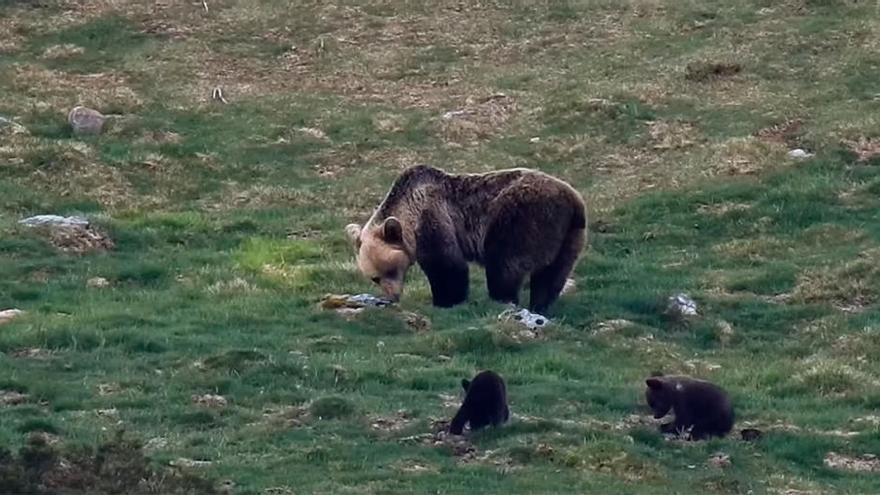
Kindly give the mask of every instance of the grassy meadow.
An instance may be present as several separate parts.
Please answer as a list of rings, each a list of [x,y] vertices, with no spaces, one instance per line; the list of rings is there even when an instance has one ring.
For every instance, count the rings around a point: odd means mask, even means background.
[[[0,327],[0,445],[17,455],[37,435],[60,452],[92,450],[121,434],[142,447],[151,469],[209,480],[219,492],[245,495],[407,493],[578,493],[867,494],[880,492],[876,462],[829,467],[826,458],[880,453],[880,3],[846,0],[307,1],[0,0],[0,151],[0,306],[27,312]],[[488,299],[482,271],[474,269],[469,303],[450,310],[433,309],[425,276],[413,269],[399,310],[370,310],[348,317],[318,307],[324,294],[374,291],[357,272],[343,226],[366,220],[400,170],[418,162],[467,173],[517,166],[538,168],[571,182],[589,202],[590,242],[574,274],[578,287],[552,307],[553,325],[534,340],[496,319],[504,307]],[[643,379],[654,370],[705,377],[729,389],[739,421],[730,438],[697,443],[664,440],[643,405]],[[433,441],[432,433],[455,413],[462,379],[482,369],[495,369],[507,379],[513,419],[507,426],[446,443]],[[115,242],[107,252],[68,253],[17,220],[42,213],[86,215]],[[67,111],[79,103],[113,116],[102,136],[74,136],[66,122]],[[680,291],[696,299],[701,316],[682,322],[663,317],[665,298]],[[161,479],[142,493],[204,493],[201,485],[164,486]],[[0,491],[14,492],[9,457],[0,455]],[[742,442],[737,431],[749,425],[765,432],[758,442]],[[61,481],[57,493],[95,493]],[[802,160],[787,156],[796,147],[814,154]],[[709,462],[716,453],[729,455],[729,464]],[[220,88],[226,103],[211,97]]]

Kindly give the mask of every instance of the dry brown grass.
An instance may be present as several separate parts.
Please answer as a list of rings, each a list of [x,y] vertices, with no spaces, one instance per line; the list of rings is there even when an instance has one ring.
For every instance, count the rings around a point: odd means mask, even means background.
[[[855,259],[845,263],[841,266],[831,266],[819,269],[809,270],[798,277],[797,283],[793,291],[793,299],[800,302],[813,303],[829,303],[844,311],[857,312],[877,300],[880,277],[880,249],[875,248],[864,251]]]

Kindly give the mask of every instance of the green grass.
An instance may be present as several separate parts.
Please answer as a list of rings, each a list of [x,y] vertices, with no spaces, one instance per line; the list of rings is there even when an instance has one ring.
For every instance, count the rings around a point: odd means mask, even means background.
[[[263,0],[164,5],[136,1],[75,7],[53,2],[0,2],[0,114],[25,126],[27,134],[0,133],[0,309],[22,308],[27,314],[0,328],[0,391],[28,394],[24,403],[0,405],[0,442],[16,454],[0,458],[0,480],[41,452],[28,443],[38,434],[59,439],[58,453],[129,448],[114,437],[121,430],[145,449],[152,471],[145,475],[139,453],[129,454],[141,477],[162,477],[165,464],[184,458],[211,462],[185,471],[216,483],[232,482],[236,494],[329,493],[876,493],[876,475],[825,468],[828,451],[855,456],[880,452],[876,416],[880,397],[880,197],[878,104],[875,6],[860,2],[660,1],[484,2],[445,6],[399,1],[321,3]],[[482,270],[473,269],[471,299],[453,310],[432,308],[427,281],[417,269],[410,276],[401,307],[430,319],[430,331],[418,331],[394,310],[368,310],[349,320],[317,306],[324,294],[373,291],[357,272],[342,226],[368,217],[400,170],[418,162],[467,173],[521,165],[538,168],[570,181],[590,203],[590,247],[575,271],[577,290],[553,306],[554,324],[539,341],[523,341],[496,317],[504,308],[488,299]],[[766,432],[755,444],[733,437],[693,445],[665,441],[646,420],[642,380],[654,370],[708,377],[731,391],[739,420]],[[509,425],[470,437],[474,453],[421,441],[441,421],[453,417],[462,379],[488,367],[507,378],[513,418]],[[117,243],[108,253],[64,254],[16,220],[39,213],[86,214]],[[76,138],[65,125],[66,112],[78,102],[117,115],[102,136]],[[684,291],[698,301],[701,317],[680,323],[663,316],[666,297]],[[731,465],[720,469],[706,463],[715,452],[730,454]],[[816,155],[796,162],[785,155],[795,145]],[[208,393],[227,399],[219,408],[196,401]],[[769,130],[796,119],[802,124],[787,134]],[[108,280],[109,288],[87,285],[95,276]],[[229,103],[209,99],[219,85]],[[467,110],[464,117],[442,118],[450,110]],[[714,69],[734,63],[737,73]]]

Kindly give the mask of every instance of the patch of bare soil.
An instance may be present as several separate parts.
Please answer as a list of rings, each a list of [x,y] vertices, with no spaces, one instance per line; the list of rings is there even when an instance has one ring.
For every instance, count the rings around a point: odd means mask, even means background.
[[[122,389],[119,383],[110,382],[108,383],[102,383],[98,384],[97,388],[99,397],[109,396],[118,394]]]
[[[698,131],[692,123],[677,121],[667,121],[659,120],[650,123],[649,131],[652,141],[652,147],[656,150],[671,150],[687,148],[693,146],[700,138]]]
[[[432,420],[430,428],[430,432],[410,436],[398,439],[402,443],[414,443],[431,446],[448,450],[454,456],[461,462],[465,463],[472,462],[478,458],[478,452],[476,448],[470,441],[468,435],[452,435],[448,433],[449,425],[449,420]]]
[[[191,398],[192,403],[196,405],[208,408],[222,408],[228,405],[227,399],[223,396],[211,394],[204,394],[202,395],[193,395]]]
[[[790,119],[774,125],[761,129],[754,134],[757,138],[767,141],[784,144],[790,147],[797,145],[798,135],[803,126],[803,120],[799,119]]]
[[[370,417],[369,420],[371,428],[375,430],[387,432],[395,432],[403,430],[410,426],[414,421],[413,417],[407,410],[399,410],[396,414],[389,416],[382,416],[378,415]]]
[[[19,405],[27,402],[29,398],[28,394],[23,393],[16,391],[4,390],[0,390],[0,407],[5,407]]]
[[[473,145],[502,131],[505,124],[516,111],[516,102],[514,98],[502,93],[498,93],[486,97],[480,98],[469,97],[461,108],[447,111],[441,117],[439,123],[439,133],[446,142],[462,145]]]
[[[841,266],[831,266],[810,270],[800,275],[792,294],[792,299],[799,302],[806,302],[810,303],[823,302],[831,303],[834,307],[844,312],[855,313],[861,312],[869,305],[876,301],[878,294],[876,286],[876,280],[880,279],[880,268],[877,263],[880,258],[880,249],[870,249],[860,253],[856,258],[845,263]]]
[[[90,252],[112,250],[115,246],[114,242],[104,232],[93,226],[69,225],[71,226],[55,226],[42,228],[46,231],[49,241],[53,246],[66,253],[79,254],[85,254]]]
[[[633,326],[634,323],[625,319],[613,319],[599,322],[591,332],[591,335],[595,336],[615,333],[623,329]]]
[[[829,468],[849,471],[864,472],[880,472],[880,458],[873,454],[865,454],[858,456],[850,456],[833,452],[829,452],[824,459],[823,463]]]
[[[859,162],[864,162],[880,156],[880,138],[871,138],[861,137],[856,140],[843,141],[844,143],[850,150],[856,154]]]
[[[25,348],[14,351],[10,354],[12,357],[19,358],[41,360],[45,360],[51,358],[54,353],[48,349],[40,348]]]
[[[27,102],[37,108],[47,108],[66,114],[77,102],[99,110],[107,108],[123,108],[129,110],[136,110],[144,104],[143,99],[137,94],[129,83],[128,77],[120,73],[108,72],[89,74],[74,74],[30,64],[14,64],[8,69],[12,73],[12,90],[20,95],[30,95]]]
[[[685,78],[690,81],[697,82],[706,82],[733,77],[742,71],[742,67],[739,63],[721,62],[694,62],[687,65],[685,71]]]
[[[308,419],[308,407],[304,406],[281,406],[279,407],[269,408],[263,411],[263,415],[262,423],[277,428],[289,428],[302,426]]]

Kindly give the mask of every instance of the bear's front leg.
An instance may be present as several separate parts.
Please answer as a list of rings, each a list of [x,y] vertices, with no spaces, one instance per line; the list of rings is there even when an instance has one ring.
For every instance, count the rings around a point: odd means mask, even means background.
[[[439,307],[452,307],[467,300],[469,288],[468,264],[463,260],[435,259],[427,263],[420,261],[420,265],[427,277],[431,288],[433,304]]]
[[[451,307],[467,300],[469,287],[468,264],[457,243],[450,219],[436,212],[426,211],[423,215],[417,234],[417,261],[430,283],[432,293],[433,305],[440,307]]]

